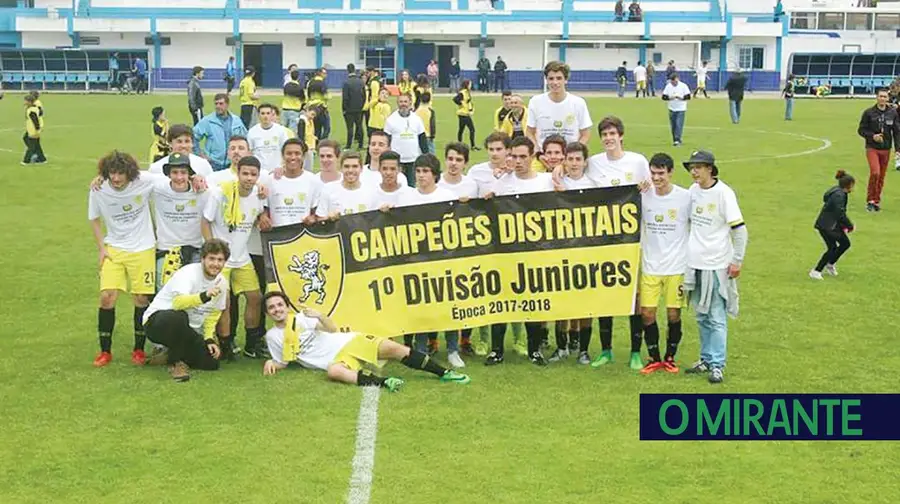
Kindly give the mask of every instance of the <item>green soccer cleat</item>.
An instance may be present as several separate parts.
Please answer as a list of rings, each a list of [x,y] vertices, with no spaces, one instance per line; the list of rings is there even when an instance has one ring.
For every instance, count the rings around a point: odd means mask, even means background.
[[[452,370],[449,370],[440,378],[441,382],[452,382],[457,383],[462,385],[467,384],[471,381],[470,377],[468,375],[462,374]]]
[[[644,363],[641,357],[639,352],[632,352],[630,358],[629,367],[633,370],[637,371],[641,371],[644,367]]]
[[[598,368],[602,366],[613,362],[613,356],[611,350],[603,350],[591,363],[591,367]]]
[[[388,391],[393,392],[398,392],[405,383],[402,379],[395,377],[389,377],[385,379],[384,386]]]
[[[472,344],[474,351],[475,355],[480,356],[485,356],[489,353],[490,349],[489,345],[483,341],[476,341]]]

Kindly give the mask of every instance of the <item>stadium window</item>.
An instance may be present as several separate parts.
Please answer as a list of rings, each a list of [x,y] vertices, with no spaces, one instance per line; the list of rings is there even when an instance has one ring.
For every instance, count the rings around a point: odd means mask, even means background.
[[[844,13],[819,13],[818,24],[818,29],[823,30],[844,30]]]
[[[836,54],[832,56],[830,69],[829,71],[829,75],[850,75],[851,63],[854,57],[854,54]]]
[[[764,47],[750,46],[743,46],[739,48],[739,66],[743,69],[760,69],[764,68],[765,54]]]
[[[814,76],[824,76],[829,75],[831,56],[830,54],[818,55],[810,55],[809,75]]]
[[[869,76],[873,75],[875,58],[874,55],[869,54],[867,55],[855,55],[853,60],[852,69],[852,75],[857,76]]]
[[[900,30],[900,14],[894,14],[878,13],[875,17],[874,30],[892,31]]]
[[[791,69],[791,73],[798,75],[809,75],[809,68],[810,56],[808,55],[795,54],[792,59]]]
[[[366,51],[370,49],[382,49],[391,47],[390,41],[386,38],[360,38],[358,41],[358,61],[362,62],[366,62]]]
[[[791,14],[791,20],[790,29],[816,29],[816,23],[817,17],[816,13],[806,12],[796,12]]]
[[[874,74],[876,76],[881,76],[886,77],[895,75],[894,71],[897,55],[895,54],[882,54],[875,57]]]
[[[847,13],[846,18],[846,30],[872,30],[873,15],[870,13]]]
[[[21,52],[19,51],[2,51],[0,54],[0,63],[5,71],[22,71],[24,65]]]

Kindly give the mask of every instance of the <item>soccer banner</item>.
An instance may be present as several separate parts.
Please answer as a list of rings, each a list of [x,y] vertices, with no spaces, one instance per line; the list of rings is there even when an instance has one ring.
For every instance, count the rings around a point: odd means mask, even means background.
[[[310,226],[296,225],[277,228],[262,234],[269,288],[284,291],[294,309],[305,306],[329,315],[342,330],[362,332],[388,337],[413,333],[459,329],[503,322],[550,321],[633,314],[640,258],[640,193],[635,185],[591,190],[533,194],[434,204],[342,216],[339,220]]]

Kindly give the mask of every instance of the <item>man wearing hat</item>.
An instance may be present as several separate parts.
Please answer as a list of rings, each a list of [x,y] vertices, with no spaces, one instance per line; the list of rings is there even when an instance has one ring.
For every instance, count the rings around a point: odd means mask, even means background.
[[[252,126],[253,114],[259,103],[259,98],[257,90],[257,86],[255,80],[255,68],[252,66],[247,66],[244,72],[244,76],[239,85],[239,97],[241,108],[240,118],[244,125],[248,130]]]
[[[691,92],[689,87],[685,83],[680,81],[677,73],[672,72],[669,76],[669,81],[666,85],[662,93],[662,99],[668,102],[669,119],[674,147],[681,145],[687,107],[687,101],[691,99]]]
[[[695,151],[683,165],[690,173],[695,183],[691,186],[690,229],[687,252],[687,269],[685,275],[684,290],[696,314],[700,339],[700,360],[685,372],[691,374],[707,373],[710,384],[723,382],[727,343],[727,316],[737,317],[738,311],[738,292],[737,279],[740,275],[748,240],[748,233],[734,191],[717,177],[719,173],[712,153],[705,151]]]

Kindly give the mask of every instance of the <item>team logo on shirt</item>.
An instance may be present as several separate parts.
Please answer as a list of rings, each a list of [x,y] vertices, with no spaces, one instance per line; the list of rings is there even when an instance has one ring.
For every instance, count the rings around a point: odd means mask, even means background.
[[[123,211],[128,212],[132,210],[132,205],[128,204],[122,206]]]
[[[185,205],[183,204],[177,204],[175,205],[175,209],[177,212],[181,212],[184,211],[185,207]]]
[[[707,210],[710,214],[711,213],[715,212],[716,208],[716,204],[714,203],[709,203],[707,206]]]
[[[189,199],[188,205],[192,207],[196,207],[197,205],[197,200],[195,199],[191,199],[190,201]]]
[[[293,198],[286,197],[283,201],[285,205],[289,205],[288,206],[292,205],[294,201]]]
[[[677,209],[669,209],[667,213],[670,220],[676,220],[677,218]]]
[[[632,182],[633,180],[633,174],[629,172],[630,173],[626,173],[625,177],[627,182]]]
[[[697,206],[695,210],[696,213],[698,214],[702,214],[703,212],[703,207],[701,206]]]
[[[329,316],[333,313],[341,297],[344,280],[343,244],[339,234],[327,235],[316,235],[304,230],[292,240],[281,242],[270,242],[275,278],[282,291],[286,294],[293,309],[298,310],[303,306],[311,306]]]
[[[654,216],[654,220],[658,223],[662,223],[664,221],[664,217],[662,214],[658,214]]]
[[[565,119],[565,125],[570,126],[574,124],[576,119],[574,114],[568,114]]]
[[[620,179],[616,178],[617,179],[612,179],[610,183],[611,183],[612,186],[616,186],[620,185],[621,181]]]
[[[553,126],[556,128],[560,128],[563,126],[563,122],[558,120],[553,122]]]
[[[142,196],[140,195],[139,195],[134,198],[134,202],[138,205],[141,205],[143,200]]]

